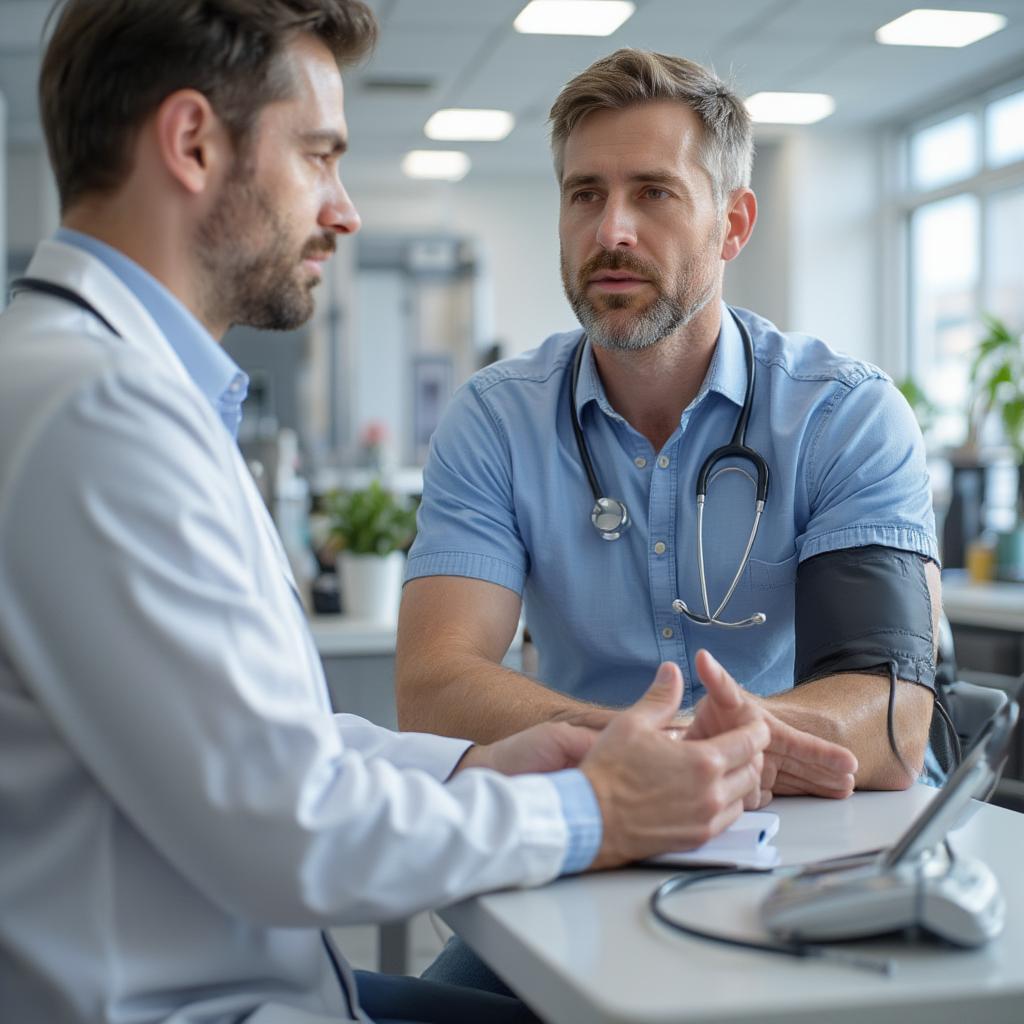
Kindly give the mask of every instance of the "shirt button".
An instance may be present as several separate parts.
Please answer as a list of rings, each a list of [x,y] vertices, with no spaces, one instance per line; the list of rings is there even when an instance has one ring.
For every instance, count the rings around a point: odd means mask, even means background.
[[[635,458],[634,461],[635,465],[639,468],[645,468],[647,464],[647,461],[645,457],[640,456]]]
[[[661,555],[666,551],[666,546],[664,542],[658,541],[654,546],[654,550],[656,554]]]
[[[668,467],[670,463],[669,457],[665,455],[662,455],[658,457],[657,463],[659,467],[664,469]]]
[[[662,636],[666,639],[672,638],[673,634],[673,629],[669,627],[665,627],[662,631]]]

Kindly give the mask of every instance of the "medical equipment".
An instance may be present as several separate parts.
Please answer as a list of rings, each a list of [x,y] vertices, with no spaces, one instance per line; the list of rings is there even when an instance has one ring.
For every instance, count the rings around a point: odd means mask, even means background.
[[[740,621],[728,622],[719,618],[732,596],[746,567],[756,536],[768,493],[769,472],[766,460],[746,443],[746,431],[752,407],[755,379],[755,359],[752,339],[746,325],[730,310],[743,339],[747,369],[747,380],[744,400],[729,444],[715,449],[702,464],[696,483],[698,565],[704,613],[692,612],[681,598],[673,602],[672,609],[698,623],[735,628],[764,623],[767,617],[760,612]],[[753,525],[737,570],[723,599],[712,614],[707,591],[703,543],[703,518],[706,495],[711,483],[723,472],[741,472],[754,484],[756,493]],[[572,423],[579,453],[595,502],[591,514],[591,521],[604,541],[618,540],[632,523],[624,501],[604,495],[590,456],[577,411],[576,394],[585,343],[582,339],[576,350],[571,378],[570,397]],[[716,466],[725,459],[747,461],[755,468],[756,480],[746,471],[732,464],[711,475]]]
[[[987,726],[981,738],[939,794],[896,843],[883,853],[810,866],[791,878],[782,880],[769,895],[761,907],[762,922],[773,934],[788,942],[845,940],[918,927],[953,944],[968,947],[980,946],[1001,933],[1006,909],[995,878],[985,864],[973,858],[955,858],[946,836],[967,813],[972,798],[986,799],[997,780],[1018,714],[1017,704],[1009,701]]]
[[[798,567],[794,610],[795,630],[794,680],[797,685],[840,673],[888,673],[889,662],[895,662],[897,678],[934,689],[936,669],[931,600],[926,573],[927,557],[879,544],[828,551],[803,560]]]
[[[715,932],[680,921],[664,910],[665,898],[704,882],[738,875],[765,874],[751,869],[680,874],[668,878],[655,889],[648,902],[653,915],[669,928],[687,935],[730,946],[801,958],[825,959],[884,974],[892,973],[893,961],[858,951],[816,944],[825,941],[859,938],[915,927],[960,946],[976,947],[1000,934],[1004,921],[1004,905],[996,880],[987,866],[974,859],[954,857],[947,834],[967,817],[972,799],[987,799],[997,782],[1018,713],[1018,705],[1009,701],[987,725],[973,748],[941,791],[892,847],[855,857],[809,865],[796,874],[782,879],[761,904],[761,922],[778,941],[773,943]]]

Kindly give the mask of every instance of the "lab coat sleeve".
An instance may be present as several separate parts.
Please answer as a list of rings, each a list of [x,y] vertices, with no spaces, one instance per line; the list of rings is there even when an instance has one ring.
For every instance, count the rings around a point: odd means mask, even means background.
[[[937,561],[938,555],[929,481],[922,436],[908,404],[889,379],[883,376],[871,376],[852,387],[845,385],[823,409],[813,431],[803,465],[808,507],[812,510],[810,520],[796,540],[800,561],[826,552],[872,544],[915,552]]]
[[[386,920],[493,888],[541,883],[558,874],[568,838],[556,788],[541,775],[509,778],[477,768],[441,783],[461,753],[457,740],[424,745],[423,737],[390,736],[354,721],[336,720],[325,704],[322,678],[313,679],[303,636],[277,565],[268,569],[251,508],[235,477],[233,444],[201,396],[179,382],[130,366],[112,366],[64,395],[51,395],[0,486],[0,589],[9,591],[0,614],[3,648],[73,757],[83,763],[98,785],[97,806],[82,813],[117,813],[204,895],[244,919],[283,927]]]
[[[396,767],[419,768],[443,782],[447,779],[470,746],[471,741],[424,733],[408,732],[399,733],[373,723],[355,714],[335,714],[335,724],[342,742],[349,747],[359,750],[364,757],[383,757]]]

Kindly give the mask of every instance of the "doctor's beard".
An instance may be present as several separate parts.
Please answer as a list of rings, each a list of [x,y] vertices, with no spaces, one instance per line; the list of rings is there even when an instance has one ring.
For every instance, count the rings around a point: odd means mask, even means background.
[[[622,351],[639,351],[652,346],[688,324],[704,309],[715,293],[717,282],[711,268],[710,253],[715,239],[710,239],[705,249],[687,261],[680,276],[679,285],[674,294],[668,294],[664,287],[661,273],[656,266],[624,250],[607,250],[587,260],[573,279],[563,248],[561,255],[561,274],[565,294],[582,327],[593,344],[603,348]],[[648,280],[656,292],[655,298],[642,307],[643,300],[628,294],[609,294],[595,302],[588,296],[587,281],[600,270],[626,270]],[[637,307],[629,319],[616,318],[615,312]]]
[[[334,234],[325,234],[297,243],[287,222],[244,168],[225,182],[220,201],[199,228],[196,246],[204,279],[200,282],[204,308],[213,314],[208,321],[241,324],[267,330],[293,330],[307,321],[315,310],[312,289],[320,280],[302,269],[303,258],[335,251]]]

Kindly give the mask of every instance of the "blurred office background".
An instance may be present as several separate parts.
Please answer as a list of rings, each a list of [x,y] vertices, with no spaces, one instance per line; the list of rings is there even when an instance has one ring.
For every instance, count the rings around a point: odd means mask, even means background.
[[[557,235],[558,198],[547,142],[546,113],[562,84],[598,57],[624,45],[685,55],[716,67],[759,111],[754,179],[761,214],[750,246],[726,271],[726,299],[881,366],[903,384],[925,428],[946,565],[972,567],[975,578],[1024,579],[1019,469],[1024,409],[1024,0],[920,0],[931,8],[983,16],[930,28],[930,45],[886,44],[875,37],[900,31],[916,0],[604,0],[599,11],[571,16],[569,35],[519,32],[528,0],[373,0],[383,31],[371,61],[345,76],[351,147],[341,174],[363,218],[362,232],[342,242],[319,291],[317,314],[307,328],[284,336],[235,328],[226,345],[253,380],[240,441],[300,569],[318,575],[309,548],[309,506],[334,487],[359,488],[378,475],[389,487],[415,495],[429,439],[452,391],[482,364],[532,348],[551,333],[576,326],[560,287]],[[59,210],[38,122],[36,80],[48,0],[0,0],[0,283],[22,272],[36,243],[56,230]],[[1024,587],[964,594],[947,576],[947,604],[962,663],[1009,690],[1024,669]],[[313,620],[333,691],[343,688],[345,708],[393,724],[390,684],[393,629],[331,629]],[[493,142],[428,138],[427,120],[445,108],[501,110]],[[797,113],[766,109],[760,93],[802,93]],[[608,36],[583,36],[606,15],[628,16]],[[432,930],[421,921],[418,957],[429,960],[437,944]],[[393,959],[378,961],[403,970],[406,935],[391,936]],[[971,371],[986,337],[989,351],[972,384]],[[1007,775],[1024,777],[1019,750]]]
[[[954,19],[924,24],[909,0],[634,0],[601,0],[550,32],[523,31],[534,16],[557,14],[558,0],[372,0],[383,30],[370,62],[345,76],[352,152],[343,159],[342,174],[363,218],[363,232],[339,245],[309,327],[285,336],[235,328],[225,343],[253,380],[240,440],[272,507],[305,502],[335,486],[359,486],[375,474],[397,489],[415,494],[430,436],[453,390],[482,364],[527,350],[575,322],[560,287],[556,226],[558,199],[547,142],[546,111],[563,83],[599,56],[626,44],[684,54],[713,66],[747,98],[757,121],[754,181],[761,213],[751,244],[726,273],[726,299],[764,314],[785,329],[817,334],[839,349],[878,363],[903,385],[926,429],[947,567],[976,563],[977,574],[1024,578],[1018,469],[1024,426],[1024,0],[935,0],[929,10]],[[58,207],[38,122],[36,80],[49,0],[0,1],[0,281],[22,272],[36,243],[58,226]],[[498,111],[493,141],[467,141],[465,125],[442,137],[427,121],[446,108]],[[770,105],[773,93],[795,94],[796,111]],[[991,352],[971,376],[986,337]],[[296,470],[312,487],[295,489]]]
[[[341,245],[310,328],[285,338],[238,330],[228,347],[255,379],[246,422],[250,437],[288,426],[297,432],[306,471],[312,475],[365,461],[368,445],[391,467],[421,465],[431,430],[450,392],[486,360],[523,351],[575,323],[560,288],[556,231],[557,197],[546,137],[546,111],[561,85],[597,57],[625,44],[684,54],[712,65],[747,97],[764,91],[824,94],[834,101],[833,112],[809,125],[758,124],[754,182],[762,211],[753,241],[726,275],[727,300],[759,311],[786,329],[812,332],[838,348],[876,362],[900,380],[911,376],[933,405],[929,439],[937,450],[965,440],[969,366],[989,312],[1018,335],[1024,327],[1024,0],[929,0],[933,7],[995,14],[998,30],[965,46],[882,45],[875,31],[912,9],[911,0],[743,0],[636,0],[632,14],[609,36],[526,34],[513,27],[527,0],[375,0],[382,27],[379,49],[366,66],[347,75],[347,105],[352,147],[341,172],[365,222],[361,235]],[[0,165],[0,275],[20,272],[37,241],[55,230],[59,214],[38,123],[35,87],[47,0],[0,0],[0,145],[7,155]],[[434,112],[451,107],[500,109],[512,115],[513,127],[500,142],[434,141],[423,130]],[[403,173],[403,159],[413,150],[462,152],[468,168],[457,181],[414,179]],[[576,17],[578,30],[598,20]]]

